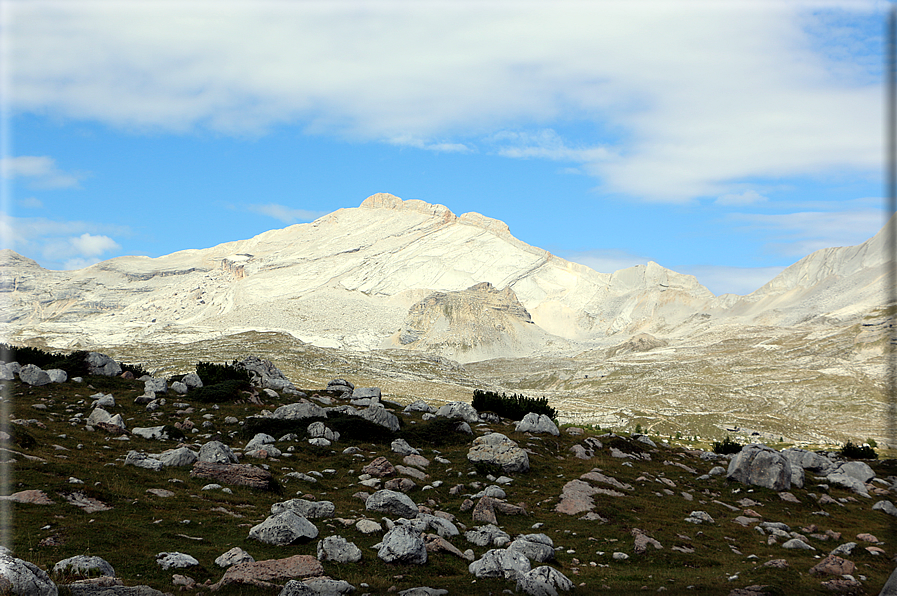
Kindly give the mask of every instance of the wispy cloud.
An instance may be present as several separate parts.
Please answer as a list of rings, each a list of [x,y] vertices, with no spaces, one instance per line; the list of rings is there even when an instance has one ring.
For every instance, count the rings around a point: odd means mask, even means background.
[[[55,159],[47,156],[20,156],[0,158],[0,174],[4,178],[9,179],[24,178],[28,187],[34,189],[78,188],[80,181],[87,176],[82,173],[65,172],[57,167]]]
[[[125,236],[132,234],[128,227],[78,221],[56,221],[43,218],[19,218],[0,213],[0,247],[40,256],[38,259],[42,266],[52,269],[75,269],[87,266],[114,255],[122,247],[110,236],[114,235]]]
[[[838,43],[818,42],[832,26],[831,12],[875,14],[886,4],[868,0],[842,4],[819,2],[643,2],[461,3],[371,3],[285,3],[14,3],[4,34],[10,38],[12,108],[95,121],[132,130],[190,131],[199,127],[229,134],[260,134],[284,122],[304,126],[310,133],[407,144],[434,151],[470,151],[503,130],[522,130],[518,139],[505,139],[496,151],[509,158],[571,161],[599,181],[599,189],[645,200],[675,202],[743,194],[744,180],[819,175],[834,171],[875,173],[881,162],[882,91],[865,55],[855,58],[853,47],[875,47],[864,28],[838,28]],[[545,129],[559,128],[596,131],[594,140],[545,137]],[[399,43],[375,43],[386,29]],[[57,184],[74,184],[71,173],[53,178]]]
[[[32,209],[40,209],[44,207],[43,202],[35,197],[26,197],[17,201],[18,206],[25,208]]]
[[[769,201],[767,197],[752,189],[739,193],[733,193],[725,194],[717,198],[714,202],[719,205],[726,206],[739,206],[756,204]]]
[[[245,207],[250,211],[274,218],[286,224],[293,224],[302,221],[312,221],[326,214],[326,212],[305,210],[292,208],[282,205],[270,203],[271,204],[250,204]]]
[[[822,248],[857,245],[867,240],[879,232],[885,223],[885,217],[881,209],[859,209],[847,211],[812,211],[778,214],[759,214],[737,213],[731,214],[727,217],[739,229],[765,239],[767,252],[793,258],[800,258]]]

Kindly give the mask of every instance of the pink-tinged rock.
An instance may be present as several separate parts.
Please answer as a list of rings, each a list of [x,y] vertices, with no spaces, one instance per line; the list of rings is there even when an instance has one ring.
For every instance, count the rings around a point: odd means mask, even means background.
[[[855,593],[861,587],[860,583],[854,580],[842,579],[832,579],[821,583],[821,586],[833,592],[846,593]]]
[[[324,572],[322,565],[315,557],[307,555],[295,555],[284,559],[274,559],[261,561],[241,563],[230,567],[219,581],[209,587],[213,591],[230,584],[243,584],[266,588],[279,588],[279,585],[290,579],[323,576]]]
[[[270,489],[273,484],[273,476],[269,471],[247,464],[227,464],[198,461],[194,464],[190,476],[215,480],[222,483],[261,489]]]
[[[856,536],[857,540],[867,542],[873,543],[877,543],[880,541],[875,536],[869,533],[861,533]]]
[[[474,507],[472,517],[475,522],[497,525],[497,520],[493,503],[495,501],[490,497],[484,495]]]
[[[841,576],[847,574],[853,574],[856,568],[855,564],[850,561],[834,555],[829,555],[809,570],[811,575],[830,575]]]
[[[656,540],[645,534],[640,529],[633,529],[632,532],[634,536],[634,551],[638,554],[643,554],[648,550],[648,546],[652,546],[656,549],[663,549],[663,546]]]
[[[419,486],[409,478],[394,478],[389,480],[384,484],[384,488],[388,490],[397,491],[407,493]]]
[[[876,556],[885,554],[885,551],[879,547],[874,546],[870,546],[865,548],[865,550],[871,554]]]
[[[153,495],[164,498],[172,497],[176,494],[174,492],[164,489],[147,489],[146,492]]]
[[[361,469],[362,473],[367,474],[373,477],[381,478],[389,476],[394,476],[396,473],[396,468],[383,456],[377,458]]]
[[[786,559],[774,559],[764,563],[762,567],[769,567],[781,569],[787,568],[788,564]]]
[[[800,503],[799,499],[789,492],[780,492],[779,495],[780,499],[787,502],[796,503]]]
[[[563,488],[559,503],[555,508],[555,512],[564,513],[570,515],[577,515],[591,511],[594,507],[594,502],[591,497],[596,493],[596,489],[587,483],[580,480],[572,480],[566,484]]]
[[[454,555],[460,558],[467,560],[463,552],[453,545],[446,538],[433,534],[426,534],[424,537],[426,551],[431,553],[442,552],[446,552]]]
[[[44,505],[54,504],[53,502],[43,491],[35,489],[20,491],[9,496],[5,497],[0,497],[3,500],[8,500],[19,503],[24,503]]]
[[[407,455],[403,458],[403,462],[407,465],[425,468],[430,465],[430,461],[422,455],[411,454]]]
[[[398,465],[394,467],[396,471],[403,475],[411,477],[421,481],[426,480],[429,476],[425,473],[418,469],[402,465]]]

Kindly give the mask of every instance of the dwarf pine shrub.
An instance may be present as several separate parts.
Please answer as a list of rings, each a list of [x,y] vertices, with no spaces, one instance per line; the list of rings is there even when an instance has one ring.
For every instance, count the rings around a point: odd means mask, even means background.
[[[229,364],[218,364],[207,362],[198,362],[196,366],[196,372],[202,381],[204,385],[214,385],[228,381],[241,381],[249,384],[251,380],[249,372],[244,369],[235,368],[236,360]]]
[[[719,454],[730,454],[739,453],[743,446],[738,442],[733,440],[727,435],[722,442],[717,441],[713,443],[713,452]]]
[[[512,420],[521,420],[528,413],[544,414],[554,420],[557,415],[556,409],[548,405],[548,400],[544,397],[537,399],[515,394],[508,396],[503,393],[499,394],[491,391],[475,390],[473,396],[472,405],[478,412],[489,411]]]
[[[857,445],[848,440],[839,452],[840,456],[844,458],[855,459],[877,459],[878,455],[872,447],[868,445]]]

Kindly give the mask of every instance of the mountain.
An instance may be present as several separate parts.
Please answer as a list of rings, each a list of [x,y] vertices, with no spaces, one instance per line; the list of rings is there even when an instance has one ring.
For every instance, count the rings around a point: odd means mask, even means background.
[[[493,358],[568,353],[617,344],[641,332],[660,337],[688,337],[718,324],[789,325],[824,318],[847,323],[882,305],[881,284],[886,265],[883,250],[884,230],[861,246],[820,250],[794,264],[750,296],[715,296],[695,279],[650,262],[606,275],[515,239],[505,223],[473,212],[457,216],[445,207],[380,193],[367,198],[358,208],[341,209],[316,220],[205,249],[182,251],[157,258],[130,256],[111,259],[77,271],[49,271],[10,250],[0,252],[0,289],[4,302],[2,332],[12,342],[39,342],[58,348],[121,345],[134,341],[157,343],[190,341],[246,331],[281,331],[318,346],[365,350],[383,348],[431,351],[462,362]]]

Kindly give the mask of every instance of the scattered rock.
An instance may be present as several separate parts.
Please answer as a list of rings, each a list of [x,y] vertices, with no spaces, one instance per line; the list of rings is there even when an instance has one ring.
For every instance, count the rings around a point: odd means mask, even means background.
[[[550,434],[555,436],[559,436],[559,429],[547,415],[530,412],[525,415],[522,420],[518,422],[515,428],[516,432],[526,432],[542,434]]]
[[[0,554],[0,593],[18,596],[58,596],[58,589],[49,577],[47,573],[32,563],[16,558],[8,554]]]
[[[239,547],[234,547],[232,548],[215,559],[215,564],[222,568],[226,568],[240,563],[255,562],[254,558],[246,551]]]
[[[317,557],[319,561],[324,562],[329,560],[339,563],[354,563],[360,561],[362,557],[362,552],[356,545],[339,536],[333,535],[325,538],[318,543],[317,548]]]
[[[415,518],[419,511],[417,505],[405,494],[385,489],[376,492],[369,496],[366,501],[365,506],[368,511],[376,511],[381,513],[385,513],[405,518]]]
[[[482,463],[500,466],[505,473],[524,472],[529,471],[529,460],[526,451],[518,447],[517,443],[500,433],[491,433],[475,439],[467,455],[468,460],[473,464]]]
[[[458,418],[463,420],[469,424],[475,424],[479,422],[479,416],[476,410],[469,403],[457,401],[448,403],[438,408],[435,413],[436,416],[454,419]]]
[[[97,575],[114,577],[115,573],[114,568],[106,561],[100,557],[96,556],[77,555],[58,562],[53,566],[53,575],[59,575],[67,577],[75,576],[88,577]]]
[[[791,483],[791,467],[789,461],[781,454],[775,450],[763,444],[753,444],[745,446],[730,462],[727,471],[727,479],[747,484],[761,486],[777,491],[789,490]]]
[[[420,533],[406,525],[396,525],[393,529],[389,530],[384,537],[378,550],[378,557],[387,563],[415,564],[422,565],[427,562],[427,552],[425,543]]]
[[[297,514],[290,510],[285,510],[278,514],[270,516],[263,522],[251,528],[248,537],[268,544],[279,545],[286,545],[295,544],[318,537],[318,529],[304,517]]]
[[[324,571],[322,565],[316,558],[308,555],[295,555],[284,559],[274,559],[236,564],[228,568],[221,580],[209,587],[213,591],[217,590],[224,586],[234,584],[242,584],[265,588],[275,588],[280,586],[272,582],[282,582],[289,579],[315,577],[323,576]]]
[[[156,555],[155,559],[157,564],[164,570],[167,570],[173,568],[185,568],[199,565],[199,562],[192,556],[178,552],[163,552]]]
[[[271,488],[273,481],[273,476],[266,470],[247,464],[222,464],[197,461],[194,465],[190,476],[210,479],[227,484],[242,486],[248,486],[252,488],[265,489]]]
[[[522,552],[503,549],[490,549],[480,559],[475,561],[468,566],[468,570],[478,578],[497,577],[502,577],[506,579],[516,579],[531,570],[530,562]]]

